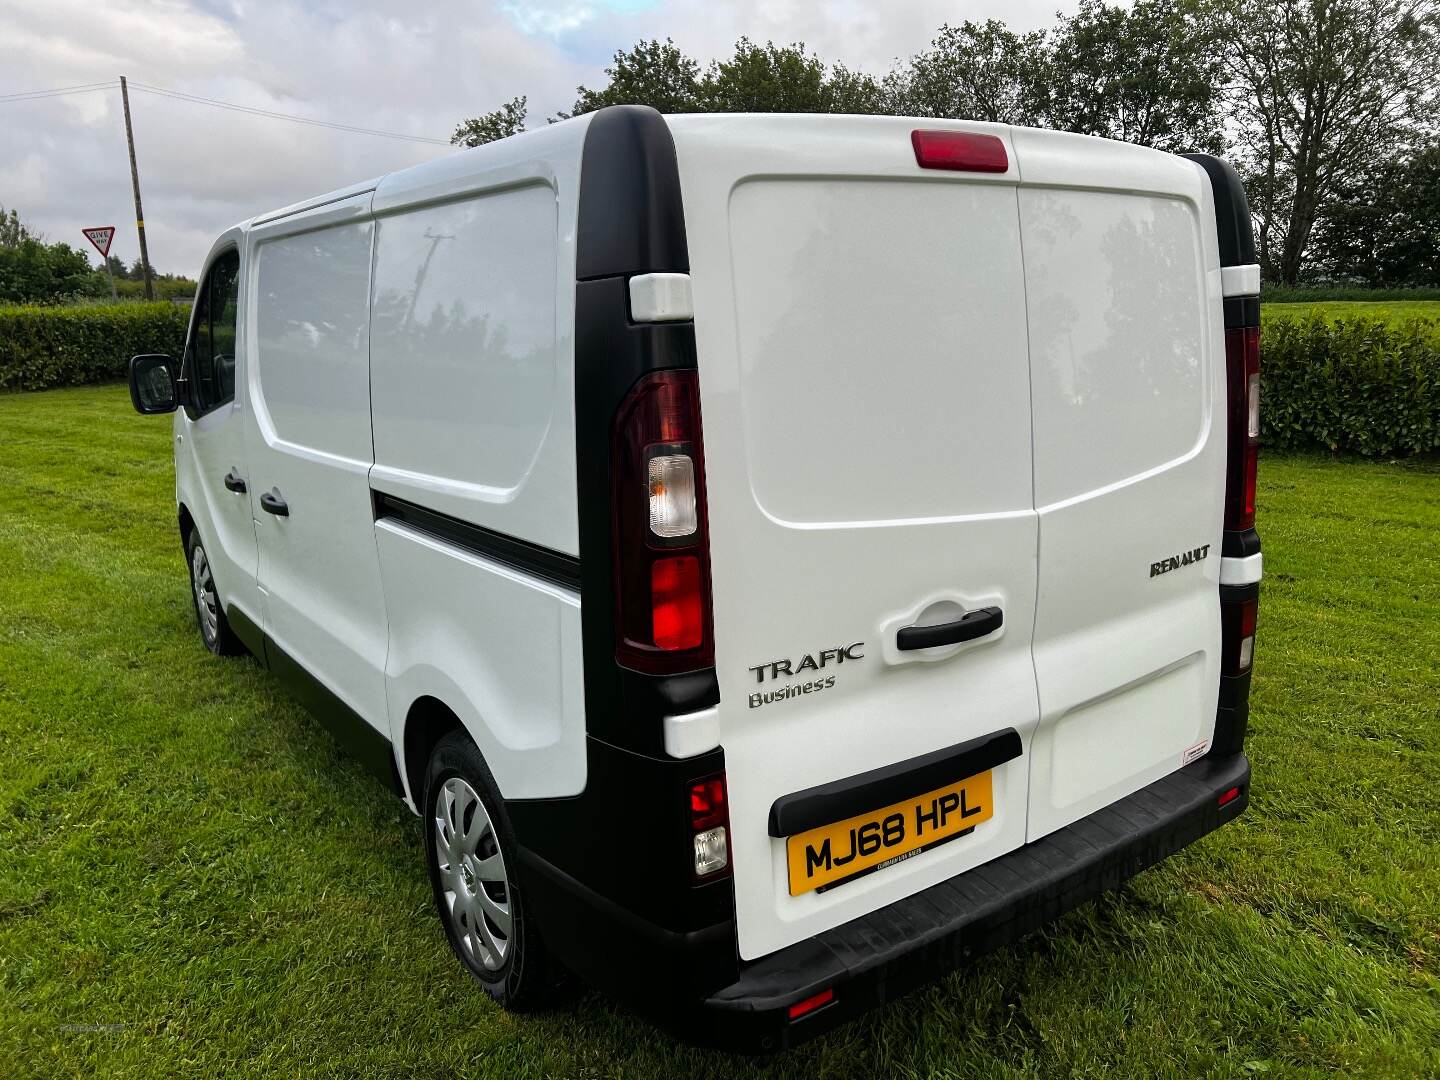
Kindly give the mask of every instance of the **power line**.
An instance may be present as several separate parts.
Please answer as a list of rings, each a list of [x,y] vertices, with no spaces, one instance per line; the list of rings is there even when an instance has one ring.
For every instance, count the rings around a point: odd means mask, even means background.
[[[227,102],[132,81],[128,84],[134,90],[157,96],[260,117],[280,120],[351,133],[445,146],[451,145],[448,139],[419,136],[306,117]],[[37,100],[65,95],[111,90],[118,87],[118,81],[112,81],[51,89],[0,94],[0,104]]]
[[[102,90],[113,89],[119,85],[114,79],[106,82],[89,84],[45,90],[28,91],[0,94],[0,103],[15,101],[35,100],[63,95],[94,92]]]
[[[447,146],[451,143],[446,139],[418,136],[299,116],[259,108],[220,101],[192,94],[170,90],[137,82],[130,82],[131,88],[150,94],[266,118],[277,119],[353,133]]]

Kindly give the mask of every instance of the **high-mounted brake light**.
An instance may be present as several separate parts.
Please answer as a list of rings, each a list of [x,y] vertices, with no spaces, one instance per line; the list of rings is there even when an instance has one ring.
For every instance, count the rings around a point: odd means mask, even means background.
[[[617,660],[623,665],[648,674],[672,674],[709,666],[714,663],[703,455],[696,371],[692,369],[655,372],[639,380],[617,412],[612,446],[614,582]]]
[[[995,135],[958,131],[917,129],[912,131],[911,138],[917,165],[927,169],[992,173],[1003,173],[1009,170],[1008,157],[1004,142]]]
[[[1260,399],[1259,364],[1260,327],[1252,326],[1225,330],[1228,397],[1228,441],[1227,474],[1224,528],[1228,531],[1245,531],[1253,528],[1255,519],[1255,497],[1260,429],[1259,419]]]

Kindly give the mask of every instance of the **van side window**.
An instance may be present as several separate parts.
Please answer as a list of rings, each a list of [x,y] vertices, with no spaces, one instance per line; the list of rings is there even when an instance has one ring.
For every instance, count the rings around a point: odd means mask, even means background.
[[[239,260],[238,251],[229,251],[215,260],[196,300],[195,328],[189,375],[199,411],[205,413],[234,399],[238,304]]]

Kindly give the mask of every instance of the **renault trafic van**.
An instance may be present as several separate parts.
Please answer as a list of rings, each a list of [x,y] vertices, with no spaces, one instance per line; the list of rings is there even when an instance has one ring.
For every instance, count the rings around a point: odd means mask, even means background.
[[[1250,793],[1244,742],[1262,556],[1253,523],[1258,417],[1258,271],[1243,190],[1227,164],[1086,137],[991,124],[865,116],[692,115],[616,106],[261,215],[224,233],[208,258],[183,357],[137,356],[130,371],[135,407],[174,416],[177,510],[203,643],[215,654],[247,652],[292,683],[323,720],[421,817],[436,907],[454,953],[495,1000],[517,1009],[545,1001],[562,972],[575,972],[702,1043],[761,1052],[803,1041],[1055,918],[1241,814]]]

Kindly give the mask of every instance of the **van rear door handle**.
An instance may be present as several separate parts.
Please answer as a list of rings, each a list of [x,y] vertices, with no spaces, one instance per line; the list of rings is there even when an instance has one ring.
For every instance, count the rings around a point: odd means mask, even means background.
[[[247,490],[247,486],[244,480],[232,468],[223,478],[224,485],[229,491],[239,493],[245,493]]]
[[[1003,613],[1001,608],[992,606],[969,611],[957,620],[933,625],[904,627],[897,632],[897,648],[903,652],[952,645],[986,636],[1000,629],[1003,624]]]
[[[278,489],[272,488],[269,492],[263,493],[260,497],[261,508],[266,512],[281,517],[289,517],[288,505],[280,495]]]

